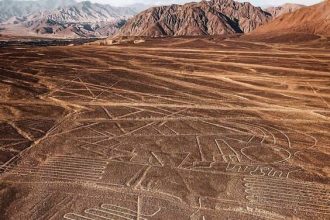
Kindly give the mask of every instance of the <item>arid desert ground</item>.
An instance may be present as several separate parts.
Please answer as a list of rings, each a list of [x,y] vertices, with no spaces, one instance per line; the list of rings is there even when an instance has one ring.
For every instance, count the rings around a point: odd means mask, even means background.
[[[293,44],[250,42],[239,39],[218,40],[211,37],[199,38],[177,38],[151,39],[141,43],[106,46],[89,45],[40,47],[17,44],[0,46],[0,219],[26,220],[35,219],[96,220],[113,219],[117,220],[176,219],[209,220],[214,219],[330,219],[330,45],[325,39]]]

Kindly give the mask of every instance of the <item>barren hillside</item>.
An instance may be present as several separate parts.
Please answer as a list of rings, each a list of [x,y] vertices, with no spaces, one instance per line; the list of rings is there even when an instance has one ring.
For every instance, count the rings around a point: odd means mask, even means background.
[[[252,31],[257,27],[271,20],[271,15],[260,8],[256,7],[249,3],[241,3],[231,0],[213,0],[209,1],[203,1],[199,3],[190,3],[182,5],[175,5],[156,7],[151,8],[137,15],[129,21],[121,30],[117,35],[126,36],[150,36],[154,37],[163,36],[180,36],[213,35],[217,35],[239,33],[246,33]]]
[[[323,35],[330,36],[330,1],[328,0],[319,4],[301,9],[292,13],[286,14],[263,26],[258,28],[253,34],[278,33],[285,33],[289,32],[290,33],[299,32],[308,34]]]

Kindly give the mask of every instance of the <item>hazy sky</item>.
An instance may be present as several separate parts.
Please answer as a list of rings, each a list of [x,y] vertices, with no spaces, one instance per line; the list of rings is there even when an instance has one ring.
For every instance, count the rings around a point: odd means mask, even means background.
[[[117,6],[126,5],[137,3],[151,4],[155,5],[160,4],[165,4],[182,3],[194,1],[194,0],[91,0],[91,1],[95,2],[106,3]],[[319,2],[321,2],[321,0],[274,0],[270,1],[260,0],[239,0],[237,1],[246,2],[250,2],[255,5],[257,6],[274,5],[280,5],[286,3],[295,3],[309,5],[315,4]],[[195,0],[195,1],[199,1],[197,0]]]

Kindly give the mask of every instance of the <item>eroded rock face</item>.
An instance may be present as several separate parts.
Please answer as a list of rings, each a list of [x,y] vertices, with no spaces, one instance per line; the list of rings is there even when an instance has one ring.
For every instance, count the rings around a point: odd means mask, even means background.
[[[198,35],[215,35],[239,33],[246,33],[271,20],[272,16],[258,7],[254,7],[251,3],[241,3],[230,0],[214,0],[210,1],[203,1],[199,3],[190,3],[183,5],[176,5],[156,7],[151,8],[137,15],[129,21],[121,30],[117,35],[144,36],[150,36],[154,37],[161,36],[178,36],[189,35],[193,36]]]

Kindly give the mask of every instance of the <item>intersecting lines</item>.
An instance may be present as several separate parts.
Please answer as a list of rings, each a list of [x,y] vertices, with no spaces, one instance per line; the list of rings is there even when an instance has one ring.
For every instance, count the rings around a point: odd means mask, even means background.
[[[94,138],[90,137],[90,138],[84,138],[74,139],[80,143],[81,143],[78,147],[89,152],[105,158],[110,158],[113,154],[113,153],[121,144],[122,143],[114,139],[108,138],[97,138],[99,137]]]
[[[155,106],[149,105],[151,106],[143,106],[131,104],[126,103],[118,106],[106,105],[96,105],[92,106],[89,110],[86,110],[79,115],[79,119],[85,120],[89,120],[93,118],[97,120],[110,120],[114,121],[114,120],[118,121],[133,120],[144,120],[148,119],[157,120],[162,120],[165,122],[168,120],[187,117],[186,112],[189,108],[167,108]]]
[[[58,214],[60,210],[73,204],[76,202],[76,198],[72,195],[68,195],[54,192],[43,191],[41,195],[38,196],[34,195],[29,195],[33,198],[30,199],[34,199],[28,210],[29,211],[25,213],[24,219],[41,219],[39,220],[53,219],[58,216]],[[45,204],[51,204],[50,206],[46,205],[45,207]]]
[[[250,130],[253,135],[251,139],[250,138],[249,143],[254,139],[261,139],[260,142],[262,144],[266,143],[270,143],[276,145],[278,141],[277,139],[280,137],[276,137],[275,133],[273,132],[269,129],[265,128],[265,127],[258,124],[253,124],[245,122],[239,122],[241,123],[237,126],[247,126],[248,130]]]
[[[191,104],[181,100],[185,99],[179,95],[159,94],[159,95],[147,92],[135,91],[135,89],[131,89],[121,88],[123,86],[119,85],[124,83],[125,87],[129,87],[133,88],[137,86],[140,82],[125,79],[121,79],[120,76],[114,76],[114,80],[107,82],[109,85],[94,84],[89,80],[85,80],[80,76],[79,76],[69,81],[58,79],[64,85],[59,87],[53,91],[50,95],[51,97],[64,100],[76,100],[83,101],[90,104],[101,102],[107,102],[111,101],[122,102],[126,103],[129,102],[152,102],[156,100],[164,103]],[[174,93],[178,93],[175,90]]]
[[[303,211],[308,212],[314,212],[323,214],[330,215],[330,191],[329,186],[324,185],[305,182],[295,181],[290,180],[282,178],[276,178],[250,177],[244,178],[245,186],[245,191],[247,194],[246,198],[252,203],[261,205],[265,205],[273,207],[284,208]]]
[[[161,210],[161,208],[154,212],[149,214],[145,213],[142,213],[141,209],[141,205],[139,201],[138,200],[137,209],[133,210],[124,206],[115,205],[113,204],[103,204],[99,207],[95,208],[91,208],[85,209],[83,214],[72,213],[68,213],[64,215],[64,219],[71,220],[97,220],[101,219],[110,220],[116,219],[114,220],[146,220],[155,217]]]
[[[0,174],[7,171],[15,165],[16,163],[20,158],[20,154],[23,150],[28,148],[31,144],[31,142],[27,140],[23,139],[11,140],[6,140],[2,139],[1,141],[0,139]]]
[[[30,146],[32,142],[29,137],[25,137],[26,134],[22,131],[12,122],[1,122],[0,120],[0,173],[1,173],[7,169],[9,165],[10,164],[14,162],[22,151]]]
[[[16,121],[15,124],[28,135],[34,140],[35,140],[42,137],[54,126],[55,122],[54,120],[50,119],[23,119],[25,120]]]
[[[68,82],[68,81],[62,86],[51,93],[50,96],[54,98],[62,99],[67,100],[65,99],[85,101],[91,103],[97,101],[118,100],[126,101],[130,101],[134,100],[134,99],[113,91],[113,87],[120,82],[115,80],[111,85],[107,86],[103,86],[83,81],[81,77],[77,77],[72,80]]]
[[[221,156],[224,161],[225,162],[232,163],[236,163],[241,162],[240,156],[233,148],[233,147],[224,140],[222,139],[215,139],[215,143],[216,143],[218,149]]]
[[[31,141],[24,139],[0,139],[0,151],[5,152],[10,152],[17,153],[21,151],[31,144]],[[4,163],[6,161],[4,161],[0,159],[0,164]]]
[[[101,160],[85,158],[74,157],[68,156],[57,156],[49,158],[44,164],[36,167],[20,165],[12,170],[12,173],[24,176],[33,176],[38,177],[49,180],[59,180],[72,182],[81,181],[98,181],[101,179],[108,162]]]

